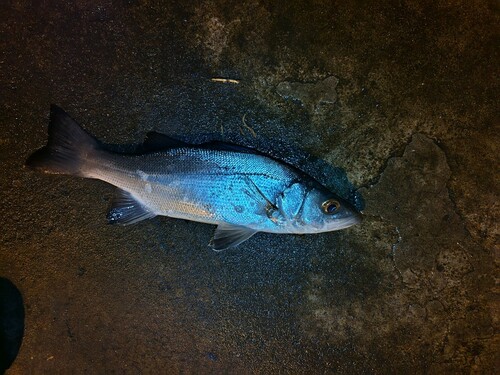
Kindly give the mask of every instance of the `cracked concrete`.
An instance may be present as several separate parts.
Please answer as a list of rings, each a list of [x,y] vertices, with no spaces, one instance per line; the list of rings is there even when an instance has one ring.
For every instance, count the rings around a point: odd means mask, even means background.
[[[0,213],[4,219],[0,241],[0,276],[9,279],[24,296],[26,323],[24,341],[9,373],[289,373],[455,373],[489,374],[498,368],[499,335],[498,244],[498,88],[497,69],[498,9],[492,2],[400,1],[353,3],[244,0],[238,4],[220,0],[189,4],[169,1],[78,1],[10,2],[0,5],[0,56],[2,96],[0,155],[2,166]],[[51,102],[59,104],[80,121],[85,128],[107,143],[138,144],[150,129],[192,140],[223,139],[254,147],[296,165],[352,201],[364,209],[364,223],[344,231],[313,236],[283,236],[259,234],[236,250],[214,254],[206,245],[214,232],[211,226],[160,217],[125,229],[105,225],[105,210],[114,190],[105,184],[68,177],[35,175],[22,168],[25,158],[46,140],[47,113]],[[238,80],[238,85],[213,82],[214,76]],[[242,132],[245,123],[255,132]]]
[[[392,360],[400,371],[443,373],[455,372],[471,364],[464,354],[471,343],[479,340],[475,332],[465,327],[477,325],[491,327],[491,318],[483,297],[472,292],[481,286],[477,279],[483,276],[484,269],[478,272],[474,255],[477,245],[468,233],[448,196],[447,185],[450,175],[450,170],[443,152],[432,139],[420,134],[415,134],[401,156],[391,158],[376,184],[361,191],[367,202],[367,222],[361,227],[352,229],[354,233],[344,240],[350,244],[342,248],[350,255],[342,255],[343,261],[354,259],[356,252],[366,258],[348,275],[354,279],[345,282],[344,277],[327,279],[324,275],[333,275],[338,264],[338,252],[322,259],[321,274],[312,275],[307,292],[309,303],[304,309],[303,318],[311,337],[327,336],[324,340],[339,346],[354,342],[360,356],[387,358],[394,352],[407,352],[403,357]],[[373,264],[372,274],[366,282],[376,288],[361,287],[355,280],[367,264]],[[492,352],[487,352],[475,360],[492,360]],[[444,351],[444,361],[431,360]],[[461,337],[461,341],[450,343],[450,337]],[[347,367],[340,370],[348,372]]]

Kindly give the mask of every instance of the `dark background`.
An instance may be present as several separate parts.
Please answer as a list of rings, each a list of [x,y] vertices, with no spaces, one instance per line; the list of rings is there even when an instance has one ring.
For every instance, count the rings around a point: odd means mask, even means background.
[[[0,4],[0,116],[1,206],[0,275],[12,281],[23,294],[26,318],[24,342],[10,373],[338,373],[494,373],[498,365],[498,291],[493,283],[498,260],[498,79],[499,11],[495,1],[206,1],[190,6],[177,1],[19,1]],[[96,137],[108,143],[138,143],[150,129],[185,138],[209,134],[281,153],[287,161],[304,151],[331,167],[341,167],[366,200],[365,219],[361,225],[339,232],[306,236],[259,234],[236,249],[218,253],[207,248],[213,226],[160,217],[126,228],[106,225],[105,213],[114,189],[102,182],[33,173],[22,167],[27,156],[45,143],[50,103],[59,104]],[[306,171],[328,184],[337,182],[326,169],[304,163]],[[212,82],[217,77],[238,79],[238,84]]]

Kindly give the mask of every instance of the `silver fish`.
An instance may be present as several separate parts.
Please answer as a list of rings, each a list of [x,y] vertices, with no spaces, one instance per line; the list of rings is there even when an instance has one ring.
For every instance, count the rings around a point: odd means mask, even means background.
[[[216,142],[191,146],[158,133],[148,133],[144,146],[145,152],[131,155],[115,153],[105,150],[99,142],[84,130],[66,113],[59,107],[52,105],[47,145],[30,156],[26,163],[27,167],[47,173],[66,174],[102,180],[119,188],[119,194],[113,201],[107,217],[109,222],[126,225],[159,215],[218,225],[210,245],[217,251],[239,245],[257,232],[306,234],[333,231],[349,227],[360,222],[361,216],[353,207],[310,177],[291,166],[247,148]]]

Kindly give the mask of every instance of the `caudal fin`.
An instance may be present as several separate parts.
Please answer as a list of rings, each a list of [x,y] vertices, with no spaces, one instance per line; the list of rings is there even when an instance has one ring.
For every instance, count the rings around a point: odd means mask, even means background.
[[[35,152],[27,159],[26,164],[29,168],[46,173],[57,174],[83,175],[85,163],[99,147],[99,142],[78,125],[64,110],[55,105],[51,105],[50,112],[50,121],[48,131],[48,141],[46,146]]]

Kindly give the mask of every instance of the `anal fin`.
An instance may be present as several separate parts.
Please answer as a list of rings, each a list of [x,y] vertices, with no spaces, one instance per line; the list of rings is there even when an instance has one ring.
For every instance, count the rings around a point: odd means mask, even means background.
[[[129,193],[123,190],[119,190],[116,196],[112,201],[110,209],[108,212],[107,217],[108,223],[112,224],[127,225],[132,224],[156,216],[156,214],[150,211],[139,202]]]
[[[256,233],[257,231],[246,227],[233,225],[224,223],[225,224],[219,224],[209,245],[216,251],[220,251],[228,248],[237,246],[248,239]]]

